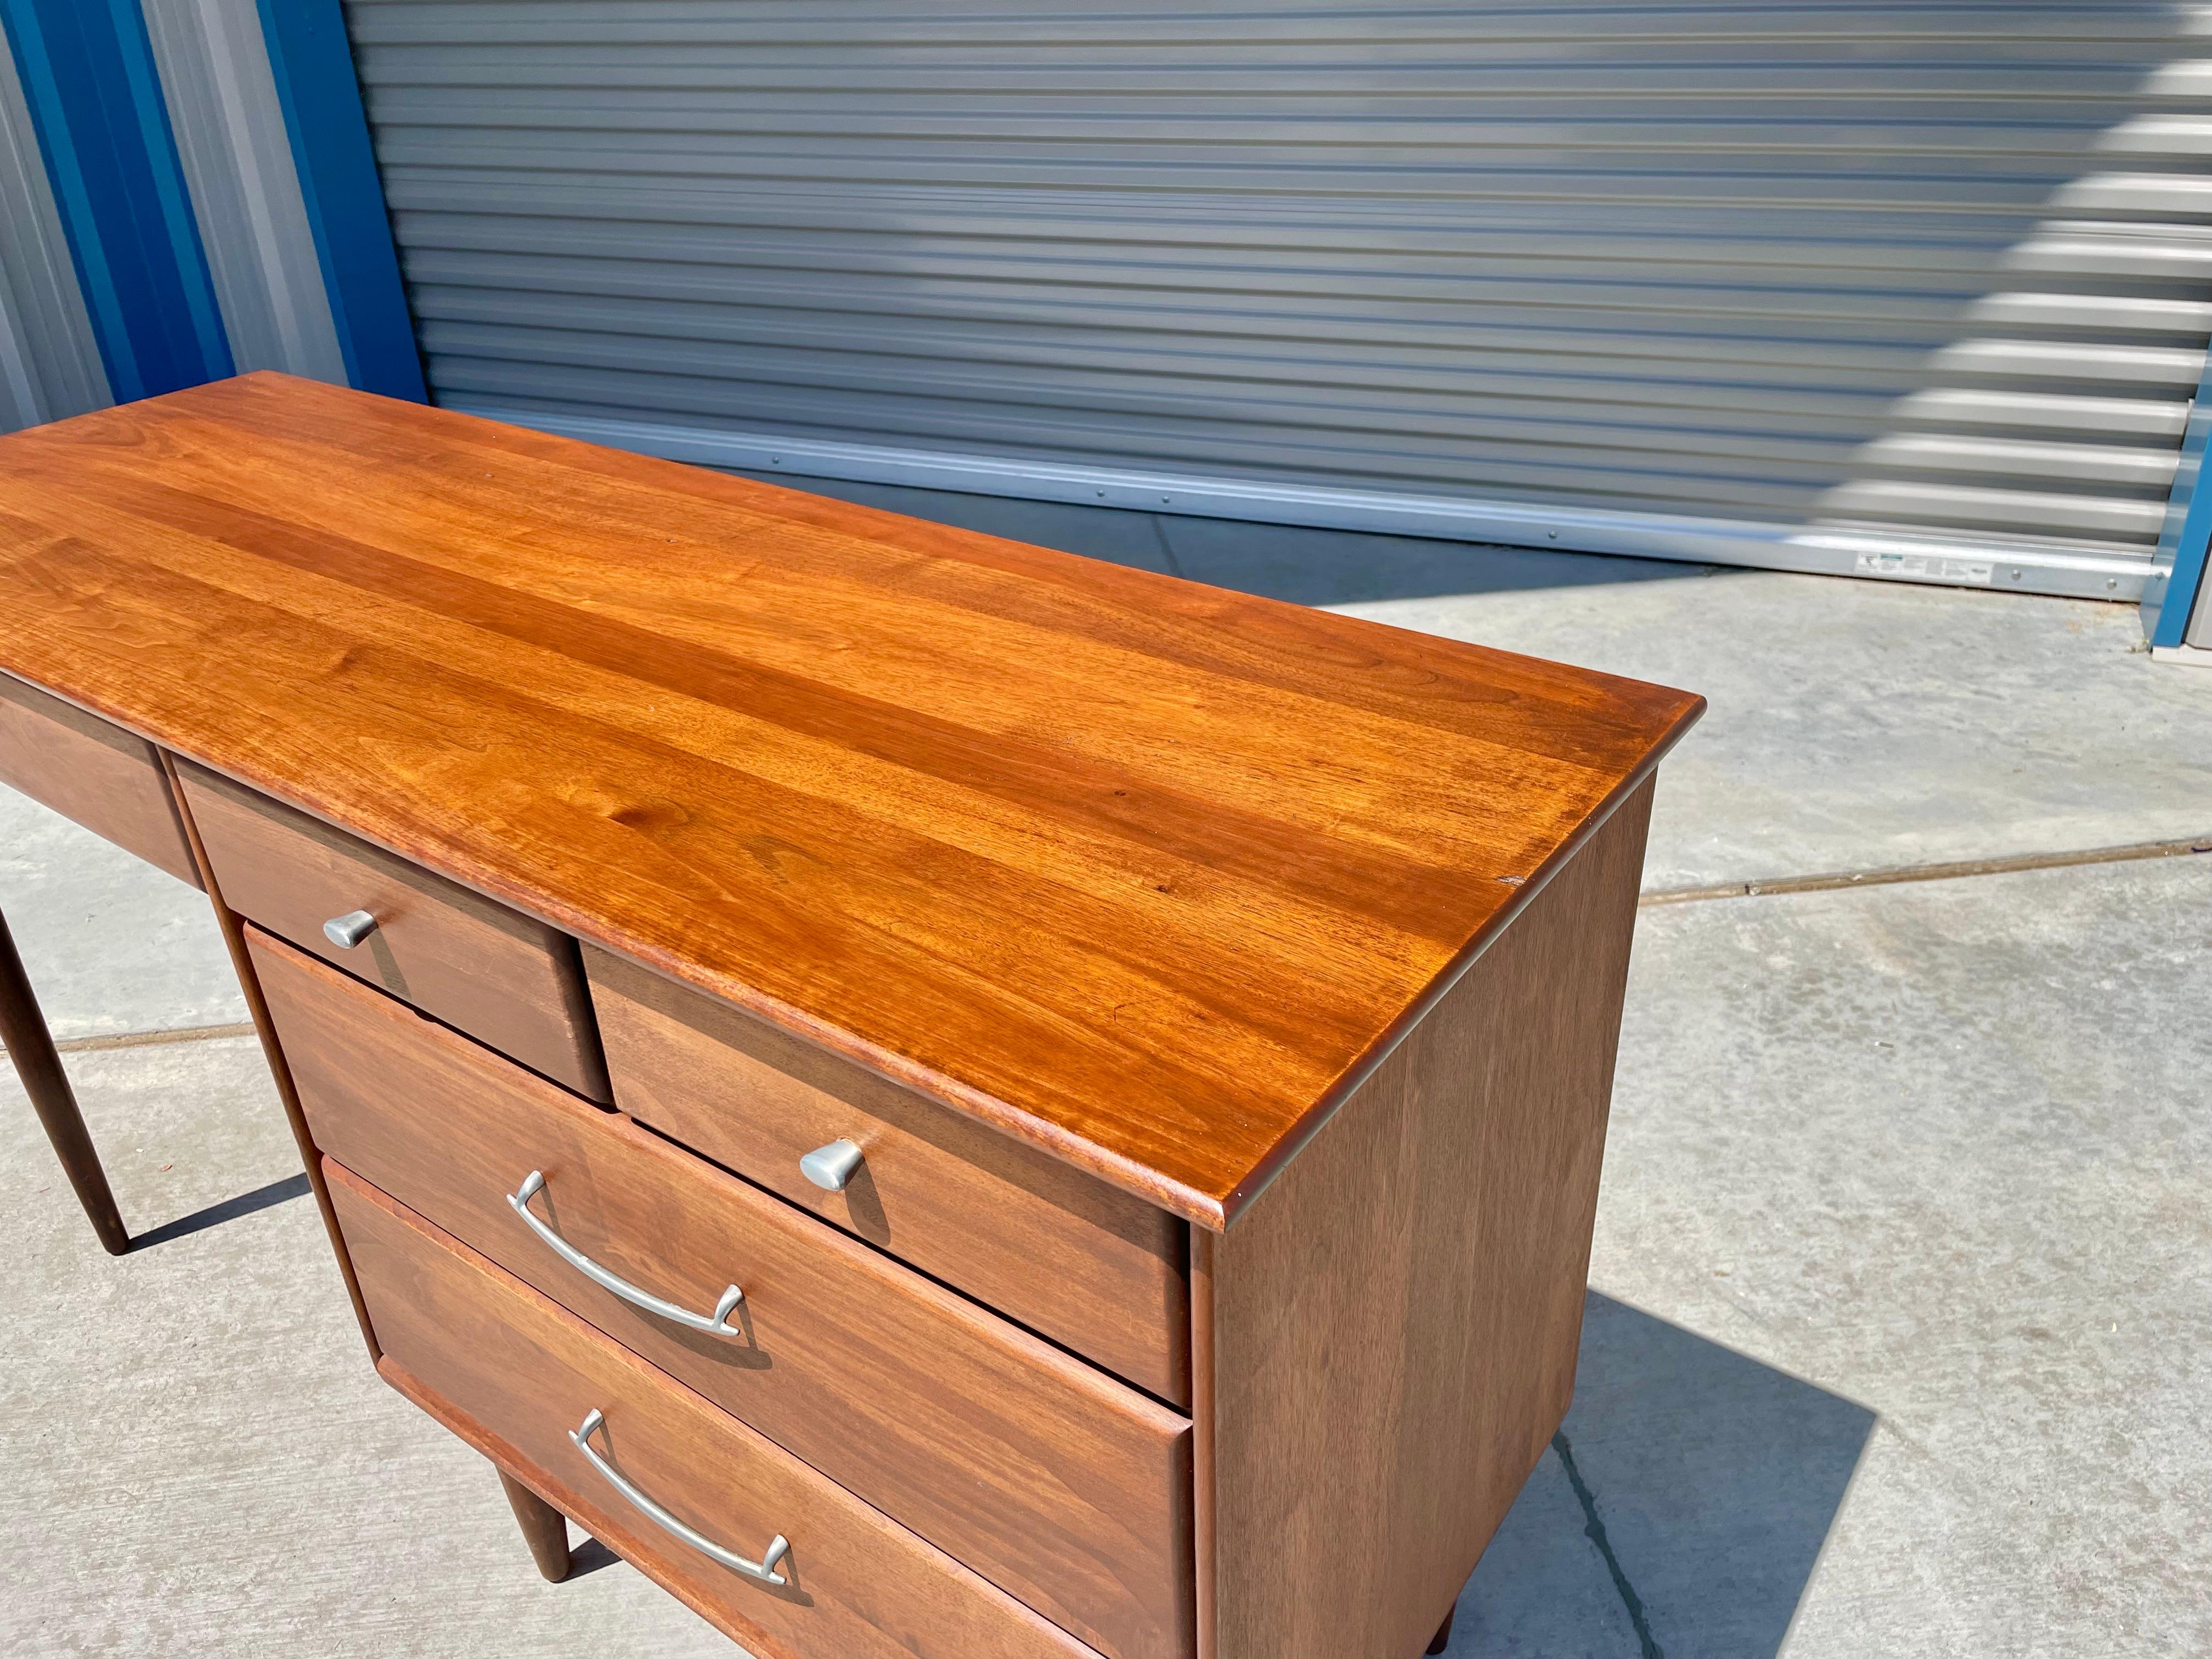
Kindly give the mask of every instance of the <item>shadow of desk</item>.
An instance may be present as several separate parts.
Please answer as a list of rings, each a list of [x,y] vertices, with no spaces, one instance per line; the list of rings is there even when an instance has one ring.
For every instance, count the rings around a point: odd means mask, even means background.
[[[1626,1659],[1663,1651],[1667,1659],[1769,1659],[1779,1650],[1877,1419],[1874,1411],[1632,1307],[1592,1291],[1587,1298],[1577,1396],[1553,1448],[1498,1534],[1463,1594],[1452,1652],[1496,1659]]]

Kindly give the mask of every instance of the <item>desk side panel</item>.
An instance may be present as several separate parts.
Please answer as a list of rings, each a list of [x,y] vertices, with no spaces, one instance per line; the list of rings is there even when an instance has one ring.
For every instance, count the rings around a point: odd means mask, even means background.
[[[1554,1431],[1571,1397],[1605,1133],[1651,793],[1649,781],[1624,803],[1236,1226],[1212,1243],[1211,1341],[1200,1340],[1200,1473],[1212,1536],[1200,1538],[1201,1584],[1212,1581],[1211,1659],[1412,1659],[1437,1629]]]

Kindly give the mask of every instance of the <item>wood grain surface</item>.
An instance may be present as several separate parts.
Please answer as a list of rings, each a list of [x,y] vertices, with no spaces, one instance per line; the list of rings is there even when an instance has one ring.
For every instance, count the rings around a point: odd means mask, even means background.
[[[1217,1553],[1219,1533],[1215,1510],[1215,1458],[1218,1392],[1214,1340],[1213,1255],[1218,1236],[1203,1230],[1192,1231],[1189,1273],[1191,1327],[1190,1357],[1193,1424],[1193,1599],[1195,1626],[1194,1659],[1218,1659],[1219,1630],[1218,1561]]]
[[[636,1356],[491,1265],[328,1159],[325,1170],[386,1352],[386,1374],[554,1506],[679,1595],[763,1659],[1081,1659],[1086,1650],[1071,1637]],[[568,1438],[595,1407],[607,1425],[593,1447],[635,1486],[710,1540],[756,1560],[779,1532],[790,1540],[785,1586],[764,1585],[691,1550],[629,1507]]]
[[[315,383],[258,374],[0,437],[0,665],[184,755],[875,1067],[1210,1227],[1223,1227],[1703,707],[1689,695],[1117,567]]]
[[[603,1102],[611,1097],[575,943],[568,935],[198,767],[179,766],[180,787],[230,907],[270,931],[447,1021],[572,1089]],[[374,914],[378,926],[360,945],[347,950],[331,942],[322,931],[324,921],[358,909]]]
[[[316,1141],[326,1155],[671,1374],[1103,1652],[1127,1659],[1173,1659],[1189,1651],[1188,1421],[812,1218],[529,1073],[375,991],[260,933],[251,934],[256,966]],[[546,1177],[534,1211],[591,1258],[652,1294],[703,1314],[733,1281],[744,1289],[738,1340],[691,1331],[597,1287],[529,1231],[506,1200],[533,1169]]]
[[[513,1513],[540,1574],[550,1583],[560,1583],[567,1577],[572,1565],[565,1520],[557,1510],[521,1482],[501,1470],[499,1478]]]
[[[324,1178],[324,1159],[314,1143],[255,969],[243,919],[226,902],[204,842],[184,799],[176,757],[164,751],[159,759],[174,799],[203,890],[206,892],[298,1152],[355,1316],[373,1363],[381,1358],[380,1351]]]
[[[1200,1580],[1210,1588],[1214,1616],[1198,1648],[1202,1659],[1413,1659],[1437,1628],[1564,1415],[1572,1393],[1609,1099],[1650,797],[1648,785],[1623,805],[1233,1229],[1207,1242],[1198,1306],[1212,1305],[1211,1335],[1195,1344],[1201,1420]]]
[[[1010,1315],[1174,1404],[1188,1407],[1186,1224],[1150,1204],[734,1008],[588,946],[584,957],[617,1102],[632,1116]],[[804,1155],[841,1139],[862,1146],[865,1162],[841,1192],[814,1186],[799,1169]]]
[[[0,781],[196,887],[201,884],[175,808],[169,783],[150,744],[142,738],[7,675],[0,675]]]

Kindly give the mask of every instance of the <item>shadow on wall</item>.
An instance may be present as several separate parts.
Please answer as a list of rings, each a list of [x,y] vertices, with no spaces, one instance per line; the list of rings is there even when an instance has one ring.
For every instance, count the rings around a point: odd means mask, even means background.
[[[740,476],[1114,562],[1176,574],[1212,585],[1316,606],[1724,574],[1721,567],[1130,511],[852,481],[757,473]]]
[[[1464,1590],[1449,1654],[1481,1659],[1771,1659],[1779,1650],[1876,1419],[1870,1410],[1595,1291],[1588,1296],[1577,1398],[1566,1421]]]

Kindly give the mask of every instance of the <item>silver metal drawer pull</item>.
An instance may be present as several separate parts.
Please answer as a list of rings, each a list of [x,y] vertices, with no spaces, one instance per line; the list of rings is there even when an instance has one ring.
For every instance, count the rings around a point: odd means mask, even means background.
[[[727,1551],[681,1522],[627,1480],[587,1443],[604,1425],[603,1413],[597,1407],[591,1409],[578,1430],[571,1431],[568,1437],[596,1470],[623,1498],[660,1528],[706,1556],[742,1574],[772,1585],[782,1586],[789,1581],[774,1570],[789,1552],[789,1541],[779,1533],[773,1540],[758,1563]]]
[[[841,1139],[803,1156],[799,1162],[801,1171],[814,1185],[829,1191],[842,1191],[864,1160],[863,1149],[849,1139]]]
[[[323,925],[323,933],[331,942],[340,948],[350,950],[359,945],[378,926],[377,918],[367,909],[359,909],[326,921]]]
[[[740,1286],[732,1283],[723,1293],[712,1316],[705,1316],[653,1296],[623,1279],[579,1250],[531,1210],[530,1202],[546,1185],[542,1171],[532,1170],[516,1192],[506,1200],[538,1237],[578,1272],[618,1297],[676,1323],[713,1334],[745,1340],[744,1330],[731,1325],[728,1320],[744,1297]]]

